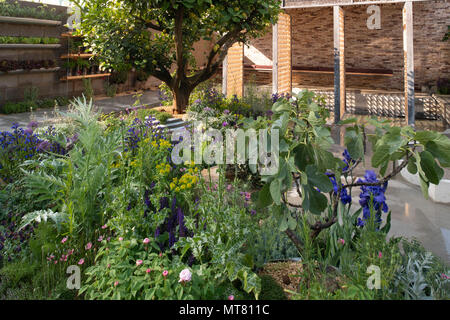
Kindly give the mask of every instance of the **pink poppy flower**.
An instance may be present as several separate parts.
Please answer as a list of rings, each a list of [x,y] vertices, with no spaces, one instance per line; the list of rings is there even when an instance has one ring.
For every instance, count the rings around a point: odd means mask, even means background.
[[[61,241],[61,243],[65,243],[68,239],[68,237],[64,237]]]
[[[92,248],[92,244],[90,241],[85,247],[86,250],[90,250]]]
[[[114,284],[114,286],[117,286],[119,283],[119,281],[115,281]]]
[[[101,242],[103,240],[103,236],[101,236],[98,238],[98,242]]]
[[[229,295],[228,298],[228,300],[234,300],[234,295]]]
[[[119,241],[123,241],[123,237],[119,237],[118,239]]]
[[[142,264],[143,262],[144,261],[140,259],[136,261],[136,265],[138,266]]]
[[[105,225],[104,225],[100,228],[105,229],[107,228],[107,227],[106,223]]]
[[[164,278],[165,277],[167,276],[169,272],[166,270],[164,270],[162,274],[163,274]]]
[[[382,253],[383,252],[379,251],[378,256],[381,260],[382,257]]]
[[[151,272],[151,269],[149,267],[146,271],[147,274]]]
[[[79,260],[78,264],[80,265],[84,264],[84,259],[83,258]]]
[[[143,241],[144,244],[148,244],[150,241],[150,239],[149,238],[145,238]]]
[[[338,242],[343,245],[345,244],[345,240],[343,238],[339,238],[341,239],[338,239]]]

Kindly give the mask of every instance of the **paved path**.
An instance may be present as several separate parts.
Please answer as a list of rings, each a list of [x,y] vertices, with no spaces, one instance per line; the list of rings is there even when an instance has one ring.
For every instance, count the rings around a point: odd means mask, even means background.
[[[50,108],[48,109],[42,109],[32,112],[9,114],[8,115],[0,114],[0,131],[10,130],[13,123],[18,123],[22,127],[26,127],[31,120],[35,120],[39,123],[46,122],[55,116],[55,110]],[[114,97],[115,98],[96,98],[94,104],[104,113],[108,113],[125,109],[133,106],[136,100],[135,94],[127,94]],[[159,97],[157,91],[145,91],[139,99],[140,105],[144,104],[152,106],[159,106]],[[67,111],[69,107],[60,107],[59,111]]]

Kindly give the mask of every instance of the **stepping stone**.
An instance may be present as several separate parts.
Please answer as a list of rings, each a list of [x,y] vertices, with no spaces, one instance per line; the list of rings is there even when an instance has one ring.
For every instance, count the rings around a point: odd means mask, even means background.
[[[168,129],[170,133],[176,130],[180,130],[186,126],[187,124],[186,122],[181,119],[177,118],[171,118],[167,120],[166,124],[160,124],[159,123],[158,128],[164,129]]]

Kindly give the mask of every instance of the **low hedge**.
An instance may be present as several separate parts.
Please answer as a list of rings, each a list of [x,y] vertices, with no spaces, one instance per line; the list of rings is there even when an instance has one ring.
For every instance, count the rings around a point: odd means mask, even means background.
[[[0,108],[0,113],[7,114],[29,112],[31,111],[31,109],[35,110],[39,108],[51,108],[55,106],[55,102],[59,106],[63,106],[68,104],[68,99],[65,97],[58,97],[54,98],[49,98],[32,101],[8,102],[7,102],[2,106]]]

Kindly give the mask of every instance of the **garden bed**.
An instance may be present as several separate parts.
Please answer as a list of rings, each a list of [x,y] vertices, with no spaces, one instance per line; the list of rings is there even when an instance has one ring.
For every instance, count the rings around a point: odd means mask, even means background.
[[[385,195],[388,190],[383,175],[392,176],[397,172],[379,174],[369,169],[359,178],[352,174],[359,163],[357,155],[364,158],[362,135],[354,133],[362,128],[350,121],[347,130],[347,149],[338,157],[331,152],[332,140],[325,124],[327,110],[312,102],[313,94],[307,91],[297,96],[296,104],[284,97],[278,98],[270,112],[259,114],[237,98],[225,99],[208,91],[191,106],[199,118],[207,115],[216,116],[211,126],[219,131],[251,124],[258,128],[281,126],[303,136],[297,140],[285,137],[284,144],[313,139],[290,148],[280,147],[280,169],[263,178],[243,167],[243,176],[229,178],[226,165],[186,162],[175,163],[170,155],[178,143],[171,141],[170,136],[158,129],[160,116],[168,120],[170,107],[150,109],[130,108],[121,113],[99,115],[91,103],[77,99],[67,124],[59,127],[37,128],[35,123],[0,134],[0,144],[7,152],[2,154],[0,201],[5,211],[0,211],[0,251],[2,259],[0,297],[20,297],[29,286],[37,289],[29,294],[32,298],[123,299],[363,299],[401,299],[448,298],[448,267],[418,244],[403,239],[387,237],[390,221]],[[377,149],[386,142],[385,137],[407,137],[423,142],[424,136],[446,146],[449,142],[437,133],[414,131],[410,128],[379,127]],[[79,266],[84,280],[79,290],[67,287],[67,266]],[[384,278],[378,291],[366,285],[372,266],[378,267]],[[374,150],[373,165],[388,154],[386,150]],[[285,196],[294,183],[297,194],[295,203]],[[351,189],[359,194],[358,209],[352,207]],[[285,159],[289,149],[296,155],[294,160]],[[284,112],[300,110],[293,119]],[[300,255],[303,261],[285,261]],[[284,123],[278,119],[291,119],[293,124]],[[408,130],[409,136],[400,134],[400,130]]]
[[[15,17],[4,16],[0,16],[0,22],[6,23],[23,24],[41,25],[48,26],[58,26],[62,24],[61,21],[31,18]]]

